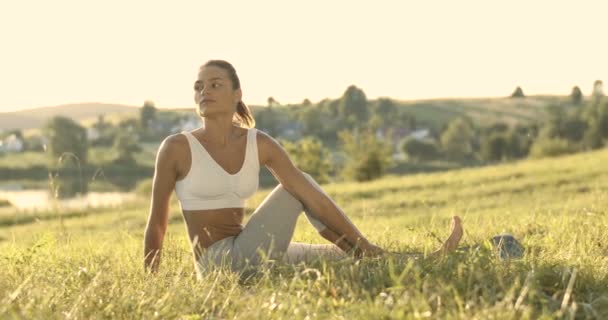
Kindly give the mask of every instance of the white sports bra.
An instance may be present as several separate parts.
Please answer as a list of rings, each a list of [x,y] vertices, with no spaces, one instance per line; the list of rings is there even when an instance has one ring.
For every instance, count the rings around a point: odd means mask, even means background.
[[[244,208],[245,200],[253,195],[257,191],[259,183],[259,166],[257,142],[257,132],[256,128],[249,128],[247,134],[247,139],[244,163],[240,171],[233,175],[225,171],[209,154],[200,142],[189,132],[181,132],[187,137],[191,153],[191,164],[189,172],[183,179],[176,182],[175,189],[182,210],[197,210],[227,208]]]

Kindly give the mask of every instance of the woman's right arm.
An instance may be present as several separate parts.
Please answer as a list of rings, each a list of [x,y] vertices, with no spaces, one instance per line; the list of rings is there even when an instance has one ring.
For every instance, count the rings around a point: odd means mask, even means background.
[[[170,197],[175,187],[177,174],[176,157],[178,147],[175,136],[169,136],[161,143],[156,159],[155,170],[152,187],[152,193],[150,210],[144,238],[144,268],[153,272],[157,272],[160,261],[160,254],[166,229],[168,222]]]

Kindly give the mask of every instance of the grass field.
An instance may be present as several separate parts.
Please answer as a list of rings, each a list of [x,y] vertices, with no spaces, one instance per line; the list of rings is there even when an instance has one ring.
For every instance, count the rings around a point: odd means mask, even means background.
[[[441,260],[409,259],[402,254],[358,261],[321,262],[292,266],[277,263],[263,268],[249,279],[218,269],[197,281],[183,222],[174,197],[160,272],[153,276],[143,273],[143,233],[148,211],[148,198],[117,208],[70,212],[56,211],[33,214],[4,212],[0,217],[0,318],[54,318],[95,319],[99,318],[260,319],[368,319],[423,318],[505,319],[520,318],[608,318],[608,197],[608,150],[559,158],[527,161],[497,166],[400,177],[392,176],[366,184],[334,184],[322,186],[371,240],[390,250],[405,253],[431,251],[447,233],[450,215],[458,214],[463,218],[465,233],[462,246],[480,244],[479,250],[457,252]],[[487,241],[492,235],[509,231],[526,246],[525,256],[522,260],[500,261]],[[294,241],[324,242],[301,216]],[[258,192],[248,203],[248,212],[252,212],[268,193],[267,189]]]
[[[471,119],[474,123],[487,125],[492,123],[501,122],[512,125],[519,124],[527,124],[547,119],[547,108],[551,106],[562,106],[567,109],[570,105],[569,97],[559,96],[530,96],[523,99],[497,98],[464,98],[397,101],[398,105],[414,116],[419,126],[433,128],[437,130],[453,119],[459,117],[466,117]]]
[[[58,164],[56,160],[50,161],[49,156],[49,152],[40,152],[26,151],[28,152],[4,154],[0,156],[0,168],[5,168],[26,169],[35,166],[48,166],[49,164],[56,165]],[[91,147],[88,151],[88,164],[95,166],[100,166],[109,163],[117,157],[116,151],[109,147]],[[134,156],[138,164],[143,165],[154,166],[156,152],[160,143],[156,144],[148,143],[139,143],[141,151],[135,153]]]

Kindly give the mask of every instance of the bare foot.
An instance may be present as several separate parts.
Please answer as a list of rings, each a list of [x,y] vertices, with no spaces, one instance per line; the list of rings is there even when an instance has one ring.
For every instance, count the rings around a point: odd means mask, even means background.
[[[446,254],[457,249],[459,243],[463,235],[463,229],[461,219],[457,216],[453,216],[451,226],[451,233],[447,240],[444,242],[440,248],[431,254],[431,256],[440,255]]]

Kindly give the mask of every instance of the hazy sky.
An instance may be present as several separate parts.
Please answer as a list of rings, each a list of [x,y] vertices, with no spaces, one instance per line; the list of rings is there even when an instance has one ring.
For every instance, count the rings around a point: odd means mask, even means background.
[[[296,103],[308,98],[314,102],[326,97],[338,98],[350,84],[363,88],[369,99],[384,96],[402,99],[450,97],[507,96],[519,84],[526,94],[568,94],[575,84],[588,95],[596,78],[608,83],[608,1],[452,1],[328,1],[128,1],[91,1],[77,0],[29,1],[21,0],[0,2],[0,112],[35,107],[80,102],[102,102],[142,105],[144,100],[153,100],[159,108],[194,107],[192,86],[199,65],[210,59],[226,59],[235,66],[242,82],[245,104],[264,104],[270,95],[281,103]]]

